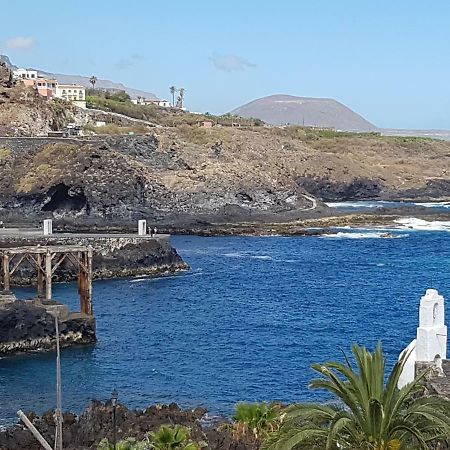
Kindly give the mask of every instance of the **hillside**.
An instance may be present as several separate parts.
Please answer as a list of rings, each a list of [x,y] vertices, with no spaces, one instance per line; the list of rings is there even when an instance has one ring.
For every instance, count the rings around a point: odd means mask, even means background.
[[[344,105],[332,99],[324,98],[299,97],[288,95],[274,95],[261,98],[233,110],[232,113],[247,118],[251,117],[260,119],[270,124],[276,125],[285,124],[295,124],[316,127],[327,127],[347,131],[374,131],[378,128]]]
[[[124,91],[128,93],[131,98],[144,97],[149,100],[158,99],[158,97],[153,93],[128,87],[121,83],[99,78],[98,78],[95,86],[99,89],[104,89],[114,91]],[[53,73],[40,69],[36,69],[41,76],[57,79],[61,84],[78,84],[87,87],[91,87],[90,80],[89,82],[90,76],[73,75],[69,74]],[[17,66],[13,65],[9,58],[5,55],[0,55],[0,60],[5,62],[9,68],[17,68]]]
[[[88,101],[107,111],[80,110],[63,101],[45,102],[34,90],[12,82],[9,70],[0,62],[0,136],[0,151],[0,220],[22,222],[26,220],[34,222],[50,215],[59,220],[87,224],[123,224],[144,217],[155,224],[180,227],[206,223],[279,222],[318,217],[329,214],[323,202],[360,199],[409,199],[426,200],[450,198],[450,142],[419,138],[387,137],[374,133],[352,133],[296,126],[280,127],[265,127],[253,120],[239,121],[235,127],[236,117],[205,117],[182,112],[134,105],[122,94],[89,97]],[[71,139],[33,138],[60,127],[68,121],[78,120],[84,127],[88,137]],[[221,125],[210,128],[198,127],[198,120],[208,119]],[[97,120],[108,122],[107,126],[95,127]],[[133,119],[124,114],[138,116]]]
[[[16,84],[13,82],[11,73],[3,61],[0,61],[0,136],[24,136],[43,135],[52,130],[56,130],[70,122],[83,121],[84,113],[80,110],[65,102],[46,102],[43,98],[39,96],[35,90],[24,86],[20,83]]]
[[[35,221],[52,214],[58,220],[100,224],[129,223],[145,216],[151,223],[173,227],[212,223],[270,222],[319,217],[327,212],[321,200],[348,200],[362,198],[397,199],[413,198],[422,200],[450,198],[450,143],[423,139],[386,138],[381,136],[332,133],[322,134],[296,127],[283,129],[253,128],[214,128],[210,130],[185,125],[175,128],[157,128],[151,135],[131,137],[124,136],[96,137],[81,140],[29,139],[0,138],[0,220]]]

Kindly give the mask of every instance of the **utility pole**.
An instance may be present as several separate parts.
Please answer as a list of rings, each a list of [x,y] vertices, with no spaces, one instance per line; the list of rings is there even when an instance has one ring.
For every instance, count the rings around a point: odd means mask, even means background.
[[[56,396],[57,402],[55,414],[56,429],[55,432],[55,450],[63,450],[63,444],[62,427],[63,423],[62,410],[62,400],[61,377],[61,368],[60,353],[59,330],[59,326],[57,317],[55,315],[55,322],[56,344],[57,357],[56,370],[56,390],[57,388]]]
[[[18,416],[29,430],[30,430],[34,437],[35,437],[45,450],[53,450],[51,446],[50,445],[34,426],[31,422],[23,412],[22,410],[18,410],[17,413]]]

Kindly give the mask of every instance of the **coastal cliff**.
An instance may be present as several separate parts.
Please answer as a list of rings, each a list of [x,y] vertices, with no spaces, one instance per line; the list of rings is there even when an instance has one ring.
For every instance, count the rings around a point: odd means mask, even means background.
[[[159,130],[151,135],[134,137],[116,136],[90,139],[0,138],[0,220],[12,223],[35,222],[51,216],[57,224],[73,229],[88,228],[128,227],[138,219],[146,218],[150,224],[173,229],[207,224],[288,222],[308,218],[316,218],[334,214],[321,200],[347,200],[364,198],[433,200],[450,198],[450,143],[423,139],[409,139],[354,135],[310,138],[299,131],[284,129],[252,130],[216,129],[183,129]]]

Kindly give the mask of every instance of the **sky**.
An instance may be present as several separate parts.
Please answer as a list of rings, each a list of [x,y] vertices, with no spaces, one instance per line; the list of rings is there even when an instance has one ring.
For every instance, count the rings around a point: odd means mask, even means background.
[[[186,105],[190,111],[224,113],[257,98],[274,94],[287,94],[310,97],[329,97],[340,101],[376,125],[384,128],[450,129],[450,2],[446,0],[227,0],[223,1],[205,0],[48,0],[44,3],[28,0],[18,2],[2,1],[1,14],[3,18],[0,29],[0,54],[7,54],[15,65],[55,72],[91,76],[122,82],[128,86],[152,92],[161,98],[170,98],[169,85],[186,88]]]

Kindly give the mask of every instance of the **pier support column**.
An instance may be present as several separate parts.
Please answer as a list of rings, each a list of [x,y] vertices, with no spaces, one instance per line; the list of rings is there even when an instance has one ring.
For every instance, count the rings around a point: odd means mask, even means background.
[[[9,293],[10,291],[10,258],[8,253],[3,254],[3,289],[5,293]]]
[[[92,285],[93,277],[92,264],[93,252],[92,248],[89,248],[86,255],[86,265],[87,269],[86,278],[86,314],[93,315],[92,296]]]
[[[42,264],[42,257],[41,253],[36,255],[38,269],[37,272],[37,285],[38,303],[42,303],[44,295],[44,276]]]
[[[89,315],[93,315],[92,298],[92,262],[93,252],[91,247],[85,252],[80,253],[79,287],[80,301],[80,309],[82,313]]]
[[[45,276],[46,292],[45,297],[46,301],[50,301],[52,298],[52,257],[50,252],[47,252],[45,256]]]

